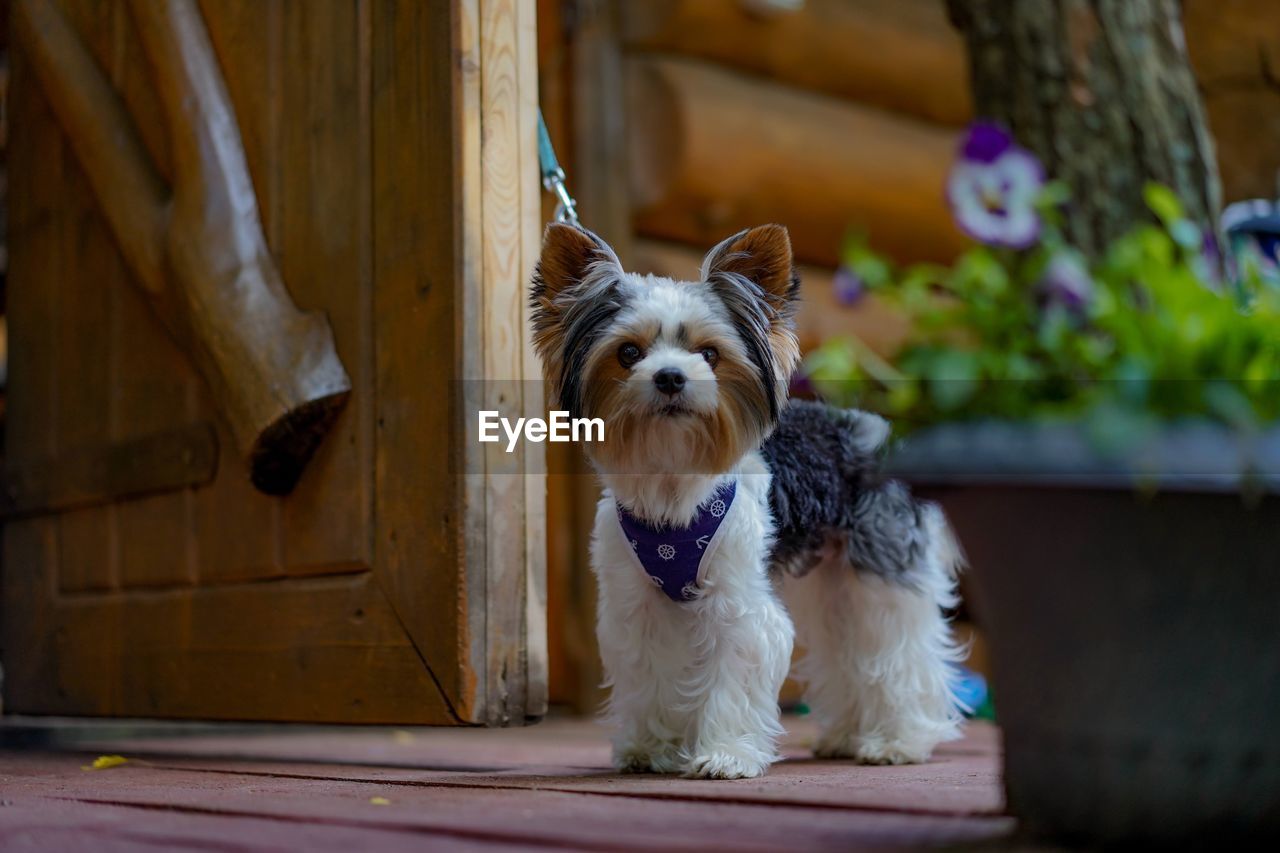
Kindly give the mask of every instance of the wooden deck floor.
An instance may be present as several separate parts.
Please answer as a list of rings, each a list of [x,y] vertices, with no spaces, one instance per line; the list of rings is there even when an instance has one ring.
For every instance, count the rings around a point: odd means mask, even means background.
[[[913,767],[867,767],[813,760],[804,748],[814,734],[806,721],[791,719],[784,759],[763,779],[719,782],[652,776],[618,776],[609,769],[605,731],[587,720],[554,720],[526,729],[495,731],[427,729],[276,730],[185,734],[180,737],[106,737],[91,728],[52,749],[48,744],[0,750],[0,849],[8,850],[468,850],[554,848],[586,850],[830,850],[908,848],[1008,839],[1014,822],[1003,814],[999,785],[997,731],[983,724],[970,725],[965,740],[943,746],[930,764]],[[82,769],[100,754],[122,754],[129,762],[104,771]]]

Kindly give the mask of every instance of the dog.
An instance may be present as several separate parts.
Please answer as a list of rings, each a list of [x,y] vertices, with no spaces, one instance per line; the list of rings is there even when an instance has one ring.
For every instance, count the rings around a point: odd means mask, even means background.
[[[788,230],[776,224],[748,229],[727,238],[705,256],[698,282],[626,273],[607,243],[583,228],[555,222],[547,228],[531,287],[531,329],[551,398],[573,417],[602,417],[605,437],[584,447],[604,489],[596,514],[590,557],[599,587],[597,631],[609,695],[606,712],[615,729],[613,760],[617,770],[727,779],[758,777],[777,759],[781,727],[779,697],[797,638],[806,653],[797,670],[820,730],[815,755],[878,765],[924,762],[938,743],[959,736],[953,663],[962,657],[943,610],[954,606],[961,553],[939,506],[914,499],[904,485],[876,477],[878,457],[891,429],[875,414],[788,399],[789,381],[801,358],[793,324],[799,293]]]

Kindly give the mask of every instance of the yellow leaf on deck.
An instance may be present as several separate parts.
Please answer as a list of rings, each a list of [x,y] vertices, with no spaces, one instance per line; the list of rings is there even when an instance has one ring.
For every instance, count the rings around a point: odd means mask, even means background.
[[[392,804],[390,800],[379,796],[374,797],[370,798],[369,802],[374,805],[384,806]]]
[[[128,759],[119,755],[104,755],[95,759],[91,765],[82,766],[82,770],[99,770],[108,769],[128,763]]]

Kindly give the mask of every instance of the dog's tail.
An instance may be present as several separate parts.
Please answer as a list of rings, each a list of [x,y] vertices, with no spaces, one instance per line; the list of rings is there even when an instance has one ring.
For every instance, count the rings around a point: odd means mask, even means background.
[[[932,557],[943,572],[954,581],[968,566],[968,561],[959,538],[940,505],[927,501],[923,503],[928,539],[934,544]]]
[[[841,435],[840,453],[836,463],[845,482],[859,490],[872,486],[878,479],[879,462],[891,433],[891,424],[880,415],[856,409],[840,409],[832,407],[827,410],[827,414]]]
[[[940,505],[914,497],[906,483],[882,478],[881,463],[891,431],[890,423],[879,415],[860,410],[830,408],[827,415],[839,426],[844,438],[837,463],[844,481],[857,496],[852,512],[844,525],[850,547],[850,560],[865,569],[887,575],[901,573],[898,579],[910,583],[914,573],[933,572],[954,582],[967,563],[960,542]]]

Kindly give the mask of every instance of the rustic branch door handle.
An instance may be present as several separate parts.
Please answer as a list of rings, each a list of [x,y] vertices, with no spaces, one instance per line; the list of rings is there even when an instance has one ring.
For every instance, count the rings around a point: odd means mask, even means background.
[[[268,249],[235,114],[197,0],[130,0],[130,9],[155,76],[173,154],[173,188],[169,190],[146,152],[124,104],[54,0],[17,0],[14,19],[17,33],[78,159],[126,261],[160,319],[197,366],[247,462],[253,484],[268,494],[288,494],[346,401],[352,386],[335,350],[331,328],[322,313],[299,311],[291,300]]]

